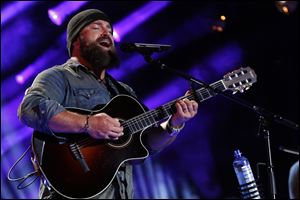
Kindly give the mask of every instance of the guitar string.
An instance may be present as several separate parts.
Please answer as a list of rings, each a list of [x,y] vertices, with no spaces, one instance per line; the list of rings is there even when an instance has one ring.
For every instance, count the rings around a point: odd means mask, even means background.
[[[150,125],[155,123],[158,121],[154,118],[157,117],[161,112],[162,111],[158,108],[149,112],[143,113],[135,117],[124,122],[123,127],[125,128],[129,128],[133,133],[140,131],[143,127],[144,126]],[[190,95],[181,97],[176,100],[170,102],[163,106],[162,107],[167,115],[170,115],[169,110],[174,103],[174,102],[185,98],[189,99],[193,99],[194,96],[192,94]],[[197,93],[196,91],[197,95],[199,93],[202,97],[201,101],[209,98],[213,96],[209,92],[209,90],[205,88],[201,88]],[[90,141],[90,138],[86,138],[81,140],[77,143],[80,147],[84,145],[88,144],[95,141]],[[223,85],[220,80],[214,84],[211,84],[212,87],[217,88],[220,86],[224,86]],[[139,122],[143,126],[141,127],[139,126]],[[143,119],[146,123],[146,125],[143,123]],[[155,122],[151,122],[151,119],[155,120],[153,121]],[[202,96],[206,94],[206,95],[205,98]],[[132,130],[133,128],[137,129],[132,131]],[[132,125],[137,125],[135,126]]]
[[[146,113],[142,113],[141,115],[142,117],[137,117],[139,116],[133,117],[137,119],[132,119],[125,121],[125,123],[123,125],[124,128],[129,128],[130,130],[130,131],[134,132],[138,132],[140,128],[139,125],[134,127],[136,130],[133,130],[129,127],[132,127],[132,124],[136,124],[135,123],[140,121],[142,120],[140,119],[144,120],[148,119],[151,123],[156,123],[154,117],[161,111],[152,110],[154,111],[150,111],[148,114],[153,117],[154,121],[155,122],[151,122],[151,120],[146,116],[144,117],[142,116]],[[80,147],[89,143],[90,143],[89,139],[91,138],[87,138],[79,140],[80,141],[76,143],[80,146]],[[168,107],[170,107],[170,105],[165,105]],[[142,124],[143,126],[143,123],[141,122]],[[137,129],[136,128],[137,126]]]
[[[133,128],[137,127],[135,131],[134,129],[132,134],[139,131],[144,128],[143,127],[144,126],[145,126],[149,123],[145,120],[149,120],[150,124],[149,125],[156,123],[158,121],[154,118],[156,117],[161,113],[161,111],[158,107],[157,109],[144,113],[141,114],[135,117],[124,122],[123,127],[125,128],[129,128],[131,132],[132,131],[131,127]],[[167,105],[162,106],[162,108],[165,108],[165,112],[169,115],[168,111],[174,103],[176,101],[186,98],[190,100],[194,97],[191,93],[191,95],[181,97],[166,104]],[[205,100],[213,96],[209,92],[209,90],[205,88],[202,88],[195,92],[198,94],[199,93],[202,97],[201,101]],[[90,141],[91,138],[87,138],[80,140],[77,144],[81,147],[84,145],[89,144],[92,142],[96,142],[94,141]],[[223,85],[221,81],[211,84],[212,87],[217,88]],[[154,122],[151,122],[151,117],[150,119],[151,116],[153,120],[154,119]],[[146,125],[143,124],[143,119],[146,123]],[[139,128],[139,123],[141,123],[142,127],[140,127]],[[202,96],[206,94],[205,98]],[[137,126],[131,126],[134,125],[137,124]],[[151,115],[150,116],[150,117],[147,116]]]
[[[146,120],[149,120],[150,124],[149,125],[153,124],[157,122],[155,119],[156,116],[162,112],[158,109],[150,111],[146,116],[144,113],[126,121],[125,122],[123,125],[124,128],[128,128],[132,131],[133,130],[129,127],[132,127],[133,124],[137,124],[137,130],[133,131],[134,133],[139,131],[145,126],[142,121],[143,119],[147,124]],[[179,100],[182,99],[187,98],[190,100],[194,98],[192,94],[190,95],[181,97],[168,103],[164,106],[167,113],[168,114],[169,114],[168,111],[174,103],[174,102]],[[202,88],[198,90],[200,94],[203,99],[201,100],[203,100],[213,96],[211,95],[210,95],[208,90],[204,88]],[[91,142],[91,141],[88,140],[91,138],[87,138],[83,139],[76,143],[80,146],[80,147],[87,144]],[[219,82],[218,82],[214,85],[212,85],[216,88],[223,84]],[[207,98],[203,98],[203,96],[201,93],[207,92],[208,94],[209,95],[205,97]],[[147,115],[150,115],[155,120],[152,123],[150,117],[147,117]],[[139,127],[138,123],[140,122],[142,125],[142,127]]]
[[[141,122],[139,121],[147,119],[147,114],[146,116],[142,116],[146,114],[144,113],[142,113],[142,114],[135,117],[126,121],[126,123],[122,126],[124,127],[128,127],[132,125],[130,124],[135,124],[137,122]],[[165,105],[165,107],[169,107],[173,105],[174,103],[175,101],[186,98],[191,99],[193,99],[193,95],[187,95],[189,96],[184,96],[179,98],[176,100],[172,101]],[[150,111],[148,114],[149,116],[149,113],[151,117],[154,117],[161,112],[159,109],[155,109],[157,110]],[[201,92],[207,92],[208,94],[208,96],[206,98],[212,97],[212,95],[210,95],[208,90],[204,88],[202,88],[198,91]],[[214,85],[216,88],[223,84],[218,82],[216,85]],[[201,95],[203,99],[201,100],[204,100],[203,96]],[[151,114],[152,111],[154,115]],[[171,103],[172,105],[170,105]],[[140,115],[140,119],[139,117]],[[203,91],[200,91],[201,90]]]
[[[147,116],[144,117],[142,116],[146,114],[144,113],[141,114],[142,117],[139,118],[140,115],[137,116],[131,119],[126,121],[128,123],[129,126],[130,124],[130,123],[139,121],[140,119],[145,120],[143,119],[147,119]],[[189,96],[185,96],[181,97],[178,99],[168,103],[168,104],[165,105],[165,107],[170,107],[171,105],[169,104],[172,104],[173,105],[175,101],[186,98],[191,99],[193,98],[193,95],[187,95]],[[161,112],[159,109],[155,109],[157,110],[151,111],[149,112],[153,112],[154,116],[155,115]],[[207,89],[201,88],[205,91]],[[128,124],[125,124],[123,125],[126,127],[127,127],[126,125]],[[211,96],[209,93],[209,97]],[[153,115],[152,116],[153,118]]]
[[[125,128],[129,128],[131,132],[132,131],[131,126],[131,124],[135,124],[136,122],[140,122],[142,118],[143,120],[145,119],[149,119],[150,121],[151,123],[151,121],[147,116],[143,117],[143,115],[146,113],[142,113],[140,118],[137,116],[133,118],[137,118],[136,119],[132,119],[125,122],[123,126]],[[77,143],[77,145],[81,148],[85,145],[89,144],[93,141],[90,141],[90,138],[84,138],[86,139],[79,140]],[[153,110],[148,113],[149,114],[153,117],[154,121],[154,123],[156,123],[154,118],[159,112],[160,114],[160,111],[154,110]],[[137,125],[137,129],[135,128],[137,130],[133,130],[134,133],[140,131],[138,130],[143,129]],[[166,105],[165,106],[169,107],[172,105]],[[142,121],[141,124],[143,125]],[[171,104],[171,103],[172,102],[168,103]]]
[[[144,113],[143,113],[137,116],[126,121],[125,122],[123,125],[124,129],[127,128],[129,128],[131,132],[132,131],[131,127],[136,124],[137,129],[135,128],[137,130],[133,130],[134,133],[139,131],[143,129],[143,126],[148,126],[147,125],[148,121],[149,119],[150,124],[148,124],[149,125],[156,123],[155,117],[156,117],[162,112],[158,109],[157,109]],[[195,97],[192,94],[190,95],[181,97],[166,104],[164,107],[167,114],[170,115],[168,111],[174,103],[176,101],[186,98],[190,100],[191,100]],[[212,96],[206,88],[202,88],[200,89],[199,90],[199,94],[200,94],[202,98],[201,100],[204,100],[208,98],[212,97]],[[88,141],[91,139],[89,138],[85,138],[76,143],[80,146],[82,146],[88,144],[93,141]],[[218,82],[212,87],[218,88],[219,86],[223,86],[223,84],[219,82]],[[205,92],[206,94],[206,95],[205,99],[203,96]],[[154,119],[154,122],[151,122],[151,119]],[[146,123],[146,125],[143,123],[143,119]],[[139,122],[142,126],[142,127],[139,126]],[[201,94],[202,91],[203,95]]]

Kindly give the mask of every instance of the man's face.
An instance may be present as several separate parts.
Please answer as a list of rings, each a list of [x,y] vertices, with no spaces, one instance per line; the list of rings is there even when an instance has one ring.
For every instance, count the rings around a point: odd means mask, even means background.
[[[119,66],[119,59],[117,55],[114,43],[112,29],[110,25],[107,21],[101,20],[97,20],[88,25],[82,29],[79,36],[80,48],[81,56],[85,59],[91,64],[93,68],[98,69],[106,69]]]

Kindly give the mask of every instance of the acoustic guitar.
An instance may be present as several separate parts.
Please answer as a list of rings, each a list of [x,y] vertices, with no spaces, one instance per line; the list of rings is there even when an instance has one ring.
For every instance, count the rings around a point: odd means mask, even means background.
[[[133,161],[139,161],[145,159],[149,154],[141,139],[144,131],[155,124],[164,120],[176,112],[175,103],[178,99],[188,98],[201,102],[210,98],[216,95],[215,91],[203,87],[195,91],[190,95],[181,97],[157,108],[153,110],[146,111],[140,102],[128,95],[118,95],[111,99],[102,109],[88,110],[77,108],[67,108],[68,110],[82,114],[95,114],[104,112],[112,117],[119,119],[124,129],[124,135],[117,140],[100,140],[94,139],[87,134],[79,134],[65,133],[63,139],[48,136],[42,132],[34,131],[32,138],[32,148],[39,170],[52,188],[61,195],[67,198],[92,198],[101,193],[110,185],[120,167],[124,162]],[[223,79],[209,85],[214,89],[218,89],[222,91],[231,90],[234,94],[238,91],[242,92],[250,88],[251,85],[256,82],[256,73],[249,67],[241,68],[225,75]]]

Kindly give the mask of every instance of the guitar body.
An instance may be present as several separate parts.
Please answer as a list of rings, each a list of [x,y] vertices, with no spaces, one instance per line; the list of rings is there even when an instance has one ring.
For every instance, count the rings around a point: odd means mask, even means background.
[[[103,192],[111,183],[121,165],[126,161],[137,160],[142,160],[149,155],[148,151],[142,143],[141,139],[143,131],[129,135],[124,130],[124,136],[120,137],[118,141],[106,140],[97,140],[82,134],[66,134],[68,137],[68,141],[59,144],[59,140],[37,131],[35,131],[32,138],[33,150],[36,156],[39,167],[42,173],[54,190],[63,196],[69,198],[91,198]],[[99,110],[93,110],[93,114],[103,112],[113,117],[119,118],[121,120],[126,120],[145,112],[141,104],[130,96],[120,95],[112,99],[106,106]],[[73,154],[79,150],[85,161],[89,170],[85,171]],[[79,109],[71,108],[67,110],[70,110],[83,114],[88,114],[92,111]],[[71,150],[72,145],[79,148]],[[42,151],[38,147],[42,145]]]

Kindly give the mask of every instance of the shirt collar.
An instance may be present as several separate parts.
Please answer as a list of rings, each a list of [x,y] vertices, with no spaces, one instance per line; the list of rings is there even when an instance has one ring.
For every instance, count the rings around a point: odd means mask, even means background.
[[[71,57],[69,60],[68,58],[67,65],[70,65],[75,67],[74,69],[78,72],[79,69],[81,69],[87,73],[90,73],[92,75],[98,80],[99,78],[94,72],[79,62],[75,57]]]

